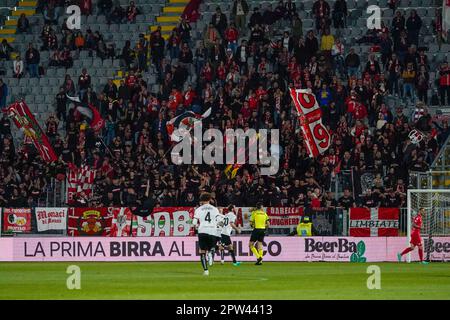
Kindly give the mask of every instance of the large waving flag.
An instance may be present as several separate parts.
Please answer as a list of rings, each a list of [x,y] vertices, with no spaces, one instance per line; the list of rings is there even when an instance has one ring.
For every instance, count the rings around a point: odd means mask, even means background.
[[[84,104],[80,101],[79,97],[72,97],[68,95],[67,94],[67,98],[77,103],[75,110],[84,116],[85,116],[88,121],[89,126],[96,132],[102,129],[105,125],[105,121],[101,116],[99,112],[93,105],[89,104]]]
[[[196,124],[200,122],[211,114],[211,108],[210,108],[202,114],[198,114],[192,111],[187,111],[171,119],[166,125],[167,132],[170,137],[172,141],[178,142],[182,140],[184,135],[182,134],[185,132],[189,132]]]
[[[5,112],[11,117],[12,117],[14,122],[19,129],[23,130],[26,139],[31,140],[38,151],[43,160],[50,163],[56,161],[58,157],[56,155],[47,137],[39,125],[36,121],[33,115],[24,101],[11,104],[6,110],[2,111]]]
[[[310,157],[316,157],[321,154],[322,154],[330,147],[331,141],[331,136],[326,127],[322,123],[322,113],[315,96],[310,90],[290,88],[290,93],[295,105],[298,115],[301,128]]]

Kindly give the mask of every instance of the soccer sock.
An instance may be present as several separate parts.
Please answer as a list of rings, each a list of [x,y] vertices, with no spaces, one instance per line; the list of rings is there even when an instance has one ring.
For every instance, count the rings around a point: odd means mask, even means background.
[[[253,246],[252,245],[251,250],[257,259],[259,259],[260,255],[259,257],[259,253],[257,249],[255,249],[257,248]]]
[[[208,269],[207,261],[206,259],[206,255],[205,253],[201,253],[200,256],[201,263],[204,270],[207,271]]]
[[[414,249],[410,247],[406,248],[401,254],[402,256],[412,251]]]
[[[222,250],[220,251],[221,261],[224,261],[224,250]]]
[[[260,258],[263,258],[263,251],[264,250],[260,249],[258,251]]]
[[[423,261],[423,248],[421,247],[419,247],[418,250],[420,261]]]
[[[229,252],[232,258],[233,263],[236,263],[236,259],[234,251],[234,249],[230,249]]]

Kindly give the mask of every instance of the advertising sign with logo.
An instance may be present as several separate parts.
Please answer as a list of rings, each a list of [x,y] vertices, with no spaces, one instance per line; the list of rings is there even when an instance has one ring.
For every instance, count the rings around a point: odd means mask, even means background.
[[[35,208],[35,214],[37,225],[38,232],[41,232],[49,230],[65,230],[67,221],[67,208],[41,208],[37,207],[39,208]]]
[[[27,208],[22,209],[22,208],[18,209],[14,208],[3,208],[3,232],[8,233],[24,233],[31,232],[31,209]]]
[[[137,238],[84,237],[74,238],[70,241],[65,237],[44,237],[40,238],[17,237],[13,238],[0,238],[0,261],[198,261],[198,248],[197,237],[147,237]],[[364,237],[360,238],[352,237],[266,237],[263,247],[265,261],[315,261],[352,262],[379,262],[383,261],[392,262],[397,261],[396,254],[406,246],[408,240],[404,237],[382,237],[376,238]],[[431,250],[430,257],[436,261],[450,261],[450,237],[436,237],[429,244]],[[251,261],[255,260],[248,248],[248,237],[236,236],[232,238],[237,259],[241,261]],[[411,253],[412,261],[418,260],[417,250]]]

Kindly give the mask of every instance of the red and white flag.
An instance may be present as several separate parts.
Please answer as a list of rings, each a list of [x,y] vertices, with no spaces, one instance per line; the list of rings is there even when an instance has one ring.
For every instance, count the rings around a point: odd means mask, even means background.
[[[94,179],[95,179],[96,172],[94,169],[90,169],[89,166],[83,166],[80,168],[78,168],[74,165],[70,163],[68,167],[68,174],[67,201],[70,206],[75,203],[74,199],[74,195],[83,192],[89,198],[92,196]]]
[[[50,163],[55,162],[58,158],[54,151],[52,146],[49,141],[47,137],[37,122],[34,116],[27,105],[24,101],[20,101],[12,104],[8,106],[8,108],[4,109],[3,112],[7,113],[13,120],[17,127],[23,131],[28,144],[30,140],[38,151],[42,159],[46,162]]]
[[[322,154],[330,147],[331,141],[331,136],[327,129],[322,122],[322,113],[320,107],[317,102],[315,95],[309,90],[291,88],[290,93],[295,105],[298,115],[301,128],[310,157],[316,157],[321,154]]]
[[[398,236],[399,224],[399,218],[400,208],[350,208],[350,218],[349,235],[356,237],[375,237]]]

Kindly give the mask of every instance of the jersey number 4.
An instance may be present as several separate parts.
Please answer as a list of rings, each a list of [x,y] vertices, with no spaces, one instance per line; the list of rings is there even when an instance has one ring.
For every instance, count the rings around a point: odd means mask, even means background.
[[[206,220],[209,224],[211,221],[210,212],[208,212],[205,217],[205,222]]]

